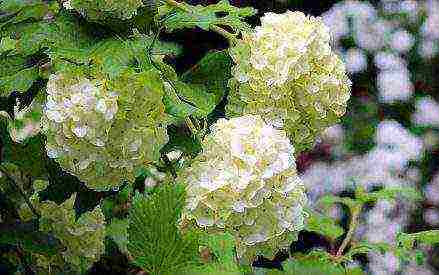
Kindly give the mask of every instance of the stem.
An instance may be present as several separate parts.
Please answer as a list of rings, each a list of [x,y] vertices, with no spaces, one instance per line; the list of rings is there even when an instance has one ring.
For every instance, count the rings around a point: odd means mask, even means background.
[[[24,191],[22,190],[20,186],[3,166],[0,165],[0,172],[4,174],[6,176],[8,180],[7,182],[12,183],[11,186],[13,186],[23,198],[25,202],[33,214],[37,217],[39,217],[39,215],[37,211],[33,206],[29,199],[26,195]]]
[[[216,25],[211,25],[209,26],[210,30],[215,32],[221,35],[227,39],[231,44],[235,44],[237,41],[235,35]],[[178,2],[174,0],[163,0],[169,5],[175,7],[187,13],[192,13],[192,10],[186,6],[181,2]]]
[[[361,212],[362,206],[362,204],[356,204],[351,210],[351,217],[348,231],[345,238],[339,248],[336,254],[337,258],[341,257],[345,249],[350,242],[357,227],[359,223],[359,216]]]

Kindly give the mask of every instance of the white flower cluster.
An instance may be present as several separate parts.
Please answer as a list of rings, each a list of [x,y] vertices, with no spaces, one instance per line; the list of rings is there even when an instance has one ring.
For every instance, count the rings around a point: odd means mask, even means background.
[[[160,155],[159,149],[168,141],[165,124],[167,119],[161,98],[163,94],[162,82],[149,73],[131,73],[114,82],[109,83],[97,80],[91,80],[83,76],[72,73],[62,73],[51,76],[47,85],[47,97],[42,120],[42,130],[47,137],[46,148],[48,156],[55,159],[60,164],[62,168],[76,176],[90,188],[96,190],[116,189],[125,180],[134,180],[134,171],[157,160]]]
[[[230,54],[236,64],[232,70],[234,76],[230,81],[231,91],[229,97],[229,103],[226,107],[227,115],[238,116],[245,114],[260,114],[266,122],[278,128],[283,128],[292,139],[297,153],[313,145],[316,136],[327,127],[335,123],[339,117],[345,113],[346,103],[350,97],[350,87],[351,83],[346,74],[344,64],[337,55],[332,52],[329,43],[329,31],[320,18],[311,17],[299,12],[288,11],[283,14],[266,13],[261,19],[262,25],[256,28],[254,33],[244,33],[242,42],[230,49]]]
[[[303,185],[296,172],[295,161],[293,154],[294,150],[283,130],[277,130],[268,125],[258,116],[248,115],[228,120],[222,118],[213,126],[212,133],[204,140],[203,153],[196,158],[190,168],[181,175],[181,180],[187,184],[187,206],[183,216],[183,220],[194,220],[198,226],[211,230],[224,230],[234,235],[237,242],[238,254],[240,258],[251,259],[256,253],[273,254],[278,249],[290,243],[285,239],[296,237],[294,233],[302,229],[304,224],[304,217],[303,206],[306,202]]]
[[[100,147],[105,146],[106,138],[106,133],[113,120],[118,108],[117,103],[118,93],[106,91],[98,81],[93,82],[86,78],[78,78],[68,79],[63,75],[53,75],[52,74],[47,85],[47,100],[44,107],[44,114],[48,120],[54,123],[61,124],[68,129],[61,129],[78,137],[86,139],[91,143]],[[49,156],[55,157],[59,154],[51,148],[47,148]]]

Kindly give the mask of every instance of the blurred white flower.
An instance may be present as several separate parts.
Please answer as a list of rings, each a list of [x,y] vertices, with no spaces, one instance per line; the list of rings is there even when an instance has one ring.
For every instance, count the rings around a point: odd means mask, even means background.
[[[426,0],[426,5],[427,17],[421,28],[422,35],[431,39],[439,39],[439,6],[439,1],[433,0],[428,0],[427,2]]]
[[[432,98],[428,96],[420,98],[416,102],[415,111],[412,115],[412,122],[416,124],[416,125],[425,126],[439,127],[439,103]]]
[[[430,208],[424,211],[424,221],[428,224],[432,226],[438,226],[439,224],[439,211],[438,209]]]
[[[347,71],[351,73],[355,73],[363,71],[367,68],[367,58],[363,50],[355,48],[352,48],[347,50],[346,55],[345,53],[344,58],[346,69]]]
[[[402,53],[409,51],[412,47],[414,43],[414,36],[407,31],[402,29],[398,30],[392,34],[390,42],[390,46],[395,50]]]
[[[434,175],[431,182],[426,186],[424,191],[425,195],[425,198],[430,202],[439,206],[439,173],[435,175]]]
[[[380,72],[377,77],[377,84],[379,92],[379,99],[381,102],[391,104],[397,101],[405,101],[409,99],[412,95],[414,91],[414,87],[410,80],[410,74],[408,70],[402,69],[397,70],[388,70]]]
[[[429,39],[425,39],[420,42],[418,50],[419,55],[426,59],[430,59],[435,56],[438,52],[439,46],[438,47],[439,42],[435,40]]]
[[[390,52],[385,51],[381,51],[375,54],[374,60],[375,66],[381,70],[395,70],[399,69],[399,70],[408,68],[407,67],[407,62],[402,58],[398,55]]]

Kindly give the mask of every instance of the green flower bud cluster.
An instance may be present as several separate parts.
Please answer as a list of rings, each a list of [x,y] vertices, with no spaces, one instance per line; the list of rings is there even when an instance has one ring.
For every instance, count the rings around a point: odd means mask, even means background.
[[[223,230],[232,234],[236,240],[238,256],[245,260],[250,260],[256,253],[273,254],[279,249],[290,244],[291,238],[296,237],[295,233],[303,228],[304,220],[303,206],[306,202],[306,196],[304,192],[304,186],[297,175],[294,156],[294,148],[290,143],[284,131],[275,129],[264,122],[260,116],[247,115],[229,120],[221,119],[213,126],[212,132],[203,142],[203,152],[197,156],[191,166],[180,175],[181,181],[187,183],[187,204],[182,216],[183,223],[191,223],[210,231],[214,232]]]
[[[95,262],[99,260],[100,256],[104,253],[105,223],[105,218],[99,206],[92,211],[82,214],[76,221],[74,206],[76,195],[75,193],[70,199],[59,205],[51,201],[40,202],[38,208],[41,215],[40,222],[40,231],[51,234],[60,241],[66,250],[61,253],[64,260],[80,270],[87,270]]]
[[[76,176],[90,188],[96,190],[117,189],[123,180],[133,181],[135,171],[159,159],[161,147],[168,142],[166,127],[169,119],[165,113],[162,101],[163,91],[163,84],[159,75],[149,71],[138,73],[129,70],[122,73],[117,79],[109,80],[102,78],[90,79],[78,73],[61,73],[51,76],[47,85],[47,100],[44,107],[42,121],[42,130],[47,137],[46,148],[48,156],[55,159],[63,169]]]
[[[92,20],[100,20],[108,18],[116,18],[124,20],[131,18],[137,14],[137,9],[145,5],[142,0],[122,0],[124,1],[116,0],[67,0],[63,5],[68,9],[75,9],[84,16]]]
[[[228,51],[236,64],[232,69],[233,77],[229,81],[230,92],[229,97],[229,103],[226,107],[227,115],[233,117],[245,114],[260,114],[266,122],[276,127],[284,129],[293,142],[297,153],[312,146],[317,135],[329,126],[337,122],[339,118],[345,113],[347,102],[350,96],[350,89],[351,83],[346,74],[345,67],[340,58],[332,52],[329,43],[330,38],[329,31],[320,18],[309,17],[300,12],[293,12],[289,11],[283,14],[266,13],[261,19],[262,26],[256,27],[255,32],[244,32],[242,41]]]

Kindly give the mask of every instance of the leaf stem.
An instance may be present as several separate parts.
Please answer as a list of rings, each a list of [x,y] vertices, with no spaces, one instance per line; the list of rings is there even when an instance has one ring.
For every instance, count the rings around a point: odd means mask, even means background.
[[[210,30],[215,32],[221,35],[229,41],[229,43],[233,44],[234,45],[237,41],[237,39],[233,33],[231,33],[224,29],[216,25],[212,24],[209,27]],[[169,5],[175,7],[187,13],[192,13],[192,10],[185,5],[181,2],[178,2],[174,0],[163,0]]]
[[[348,232],[347,232],[346,236],[343,241],[338,250],[335,257],[339,258],[341,257],[348,244],[349,244],[357,227],[359,223],[359,216],[361,212],[362,208],[362,204],[361,203],[354,205],[351,209],[351,215]]]
[[[22,197],[27,205],[31,211],[36,217],[40,217],[39,213],[37,211],[32,204],[29,199],[26,195],[24,191],[9,173],[1,164],[0,167],[0,172],[4,174],[8,180],[7,182],[9,182],[13,188],[15,188]]]

